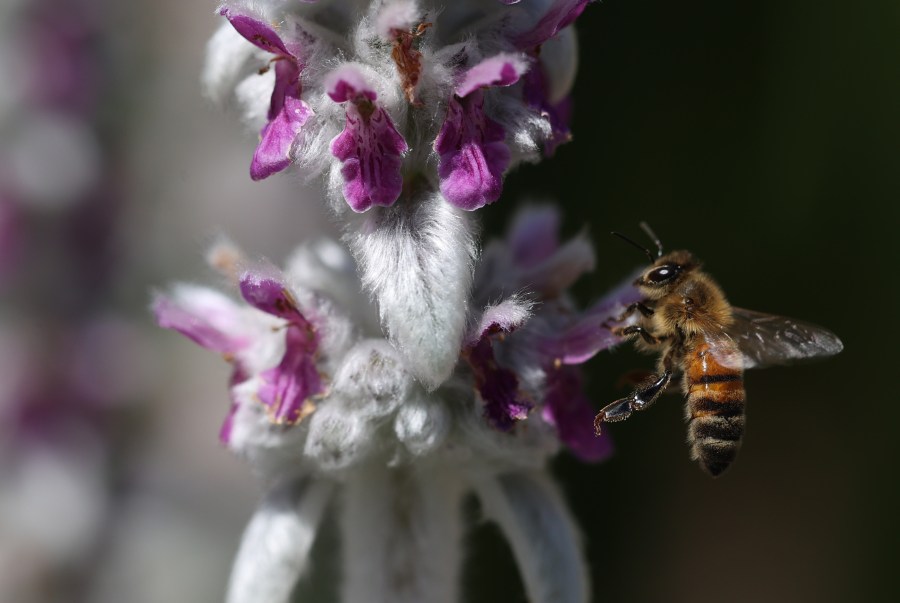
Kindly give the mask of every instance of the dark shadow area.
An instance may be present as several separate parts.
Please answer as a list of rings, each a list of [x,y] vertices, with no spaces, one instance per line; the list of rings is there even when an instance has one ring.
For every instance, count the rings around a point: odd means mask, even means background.
[[[563,201],[571,233],[587,225],[597,246],[598,268],[580,291],[583,302],[602,292],[640,263],[639,253],[606,234],[613,229],[639,235],[638,221],[650,221],[667,247],[695,251],[735,305],[806,319],[836,331],[846,344],[841,356],[820,364],[748,373],[748,424],[743,450],[729,473],[714,482],[688,459],[681,395],[665,397],[652,411],[610,428],[617,445],[616,457],[604,465],[587,467],[562,457],[555,466],[585,531],[597,601],[871,601],[896,599],[899,589],[891,578],[899,499],[892,469],[898,455],[896,394],[887,386],[900,334],[893,312],[900,304],[894,270],[900,194],[900,88],[900,10],[887,1],[850,5],[834,1],[748,2],[610,0],[590,6],[579,22],[582,64],[575,92],[575,140],[544,165],[520,170],[508,180],[506,199],[549,198]],[[597,407],[623,395],[613,384],[628,369],[652,366],[654,360],[624,348],[594,359],[586,368]],[[486,232],[499,231],[515,204],[507,201],[486,210]]]

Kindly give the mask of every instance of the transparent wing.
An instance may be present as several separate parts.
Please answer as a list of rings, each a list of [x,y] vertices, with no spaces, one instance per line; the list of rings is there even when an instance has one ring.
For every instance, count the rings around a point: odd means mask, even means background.
[[[699,348],[695,348],[695,352],[702,360],[704,373],[708,370],[715,371],[714,363],[724,367],[741,370],[751,367],[744,357],[733,338],[727,333],[723,331],[714,332],[706,329],[703,334],[704,341]],[[710,361],[713,365],[707,366]]]
[[[839,353],[844,347],[838,336],[821,327],[790,318],[762,313],[734,307],[734,323],[719,337],[709,339],[716,357],[724,364],[747,369],[791,364],[803,360],[829,356]],[[741,352],[738,359],[735,347]]]

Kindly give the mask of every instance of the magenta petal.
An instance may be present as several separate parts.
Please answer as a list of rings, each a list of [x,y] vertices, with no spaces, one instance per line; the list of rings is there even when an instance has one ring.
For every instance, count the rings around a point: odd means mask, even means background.
[[[332,100],[339,103],[350,101],[358,101],[362,99],[373,101],[377,100],[377,95],[373,87],[358,68],[350,64],[345,64],[328,74],[325,79],[324,86],[327,93]]]
[[[210,298],[209,303],[205,303],[201,300],[194,304],[179,303],[165,296],[157,296],[152,307],[157,322],[161,327],[173,330],[187,337],[205,349],[225,354],[232,354],[248,346],[248,340],[244,337],[228,332],[228,324],[233,323],[237,332],[241,321],[237,306],[233,306],[217,296]]]
[[[248,15],[236,14],[233,10],[226,7],[220,10],[220,14],[226,17],[239,34],[262,50],[278,55],[291,56],[280,37],[271,27],[263,22]]]
[[[347,109],[345,129],[331,143],[331,153],[343,163],[341,171],[344,181],[343,191],[345,198],[353,211],[362,213],[373,205],[391,206],[401,194],[403,184],[401,171],[403,154],[408,148],[406,142],[396,129],[387,113],[381,108],[373,105],[371,114],[367,116],[351,104]]]
[[[560,214],[558,208],[550,205],[527,208],[516,215],[508,234],[507,239],[513,262],[518,268],[525,269],[535,266],[552,255],[559,248]]]
[[[502,176],[509,164],[511,155],[505,142],[505,132],[500,125],[486,117],[483,111],[483,95],[479,89],[464,98],[454,98],[450,100],[446,119],[434,143],[434,148],[440,156],[439,170],[441,192],[450,203],[464,210],[473,210],[498,200],[502,191]]]
[[[604,318],[602,315],[588,314],[566,331],[553,347],[553,356],[564,364],[580,364],[588,360],[599,352],[617,344],[620,340],[612,334],[610,328],[602,326]]]
[[[262,382],[257,394],[261,402],[269,408],[273,422],[280,424],[294,424],[302,420],[312,409],[310,399],[324,392],[324,384],[315,364],[315,360],[318,347],[318,338],[315,332],[306,325],[293,324],[287,328],[285,353],[279,365],[260,374]]]
[[[518,379],[514,372],[498,365],[495,359],[491,340],[488,336],[482,338],[479,342],[467,350],[466,356],[474,374],[476,388],[484,404],[484,416],[493,427],[502,431],[507,431],[513,427],[515,422],[526,418],[532,406],[521,394]]]
[[[349,63],[333,71],[325,79],[325,90],[335,102],[347,103],[345,128],[331,143],[331,153],[343,163],[341,172],[344,179],[343,191],[345,198],[353,211],[362,212],[374,205],[391,206],[402,192],[402,155],[408,148],[403,136],[398,132],[387,112],[375,103],[377,95],[360,70]]]
[[[550,138],[545,141],[543,152],[546,157],[551,157],[559,146],[570,141],[572,137],[570,129],[570,125],[573,108],[573,101],[571,96],[566,96],[562,100],[555,104],[546,106],[544,112],[548,117],[552,129]]]
[[[505,431],[511,429],[515,422],[526,418],[532,405],[521,393],[517,376],[514,372],[498,365],[494,355],[492,335],[512,332],[526,320],[530,312],[530,305],[513,298],[486,309],[467,345],[464,354],[472,370],[475,380],[476,387],[484,404],[484,415],[491,425],[497,429]]]
[[[245,14],[235,14],[230,8],[224,8],[219,12],[228,19],[237,32],[260,49],[276,55],[274,60],[275,80],[268,113],[268,122],[261,131],[259,144],[254,154],[250,169],[251,179],[256,180],[263,179],[286,168],[291,164],[290,153],[294,141],[303,126],[312,114],[312,110],[301,100],[302,88],[300,80],[302,65],[274,30],[262,21]]]
[[[519,285],[537,294],[543,299],[556,297],[571,286],[583,273],[593,270],[595,263],[594,250],[589,240],[581,234],[560,247],[559,240],[560,215],[554,206],[539,206],[520,212],[516,217],[507,237],[507,243]]]
[[[280,115],[283,111],[284,105],[287,100],[292,98],[299,101],[302,93],[302,88],[300,80],[301,70],[297,63],[291,60],[281,60],[275,62],[275,81],[271,98],[268,119],[271,121]]]
[[[219,440],[226,445],[230,444],[232,430],[233,430],[234,419],[239,407],[238,403],[236,401],[232,401],[229,411],[220,429],[219,436]]]
[[[575,21],[581,14],[590,0],[554,0],[550,8],[532,29],[517,36],[513,39],[513,43],[522,50],[531,50],[539,46]]]
[[[316,366],[316,356],[318,351],[319,337],[313,325],[302,315],[294,299],[279,276],[260,272],[247,272],[240,278],[240,289],[243,296],[249,303],[258,309],[288,321],[285,334],[285,352],[279,365],[260,374],[262,383],[257,394],[261,402],[269,408],[273,422],[293,424],[303,419],[312,409],[307,403],[310,398],[324,392],[324,384]]]
[[[510,298],[496,305],[486,308],[479,322],[471,333],[467,341],[467,346],[473,346],[483,339],[497,333],[511,333],[525,322],[530,315],[532,304],[528,302],[524,302],[516,298]]]
[[[264,268],[257,271],[248,271],[241,275],[239,285],[241,293],[245,300],[259,310],[286,320],[292,322],[308,324],[308,322],[300,312],[293,297],[289,292],[284,282],[274,269],[270,272]]]
[[[557,297],[567,290],[571,286],[585,273],[593,270],[596,262],[593,247],[588,239],[582,235],[572,239],[543,261],[528,269],[523,270],[520,275],[520,283],[526,288],[539,294],[544,299]]]
[[[500,54],[488,58],[468,69],[463,75],[456,88],[456,94],[461,97],[465,97],[479,88],[497,86],[509,86],[517,82],[521,75],[528,71],[529,66],[526,60],[519,56],[510,54]]]
[[[268,123],[263,127],[260,137],[260,142],[254,154],[250,169],[251,179],[256,180],[263,179],[288,167],[292,161],[290,155],[294,141],[301,131],[303,126],[313,114],[311,108],[298,97],[285,97],[280,112]]]
[[[605,433],[599,437],[595,435],[593,425],[595,412],[584,393],[581,376],[577,370],[572,367],[548,370],[542,418],[556,427],[559,439],[581,460],[589,462],[597,462],[608,458],[612,452],[612,443]]]
[[[543,151],[546,157],[552,156],[558,146],[567,142],[571,139],[570,124],[572,112],[572,100],[570,96],[565,97],[557,103],[550,103],[547,78],[542,66],[538,64],[524,76],[523,97],[526,103],[534,110],[540,113],[549,123],[551,127],[551,134],[545,141]]]
[[[616,288],[613,292],[595,304],[559,336],[545,343],[545,352],[554,359],[566,364],[581,364],[599,352],[620,343],[622,339],[612,334],[611,326],[604,323],[620,315],[629,304],[640,300],[642,296],[629,280]]]

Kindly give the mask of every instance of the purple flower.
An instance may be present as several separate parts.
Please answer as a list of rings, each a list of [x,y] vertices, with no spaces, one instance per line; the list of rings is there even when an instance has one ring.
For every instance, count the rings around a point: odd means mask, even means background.
[[[441,192],[453,205],[470,211],[498,200],[504,175],[515,163],[537,159],[541,145],[547,154],[568,137],[565,95],[571,85],[576,55],[571,27],[589,0],[547,0],[525,3],[512,0],[446,3],[428,1],[263,3],[258,9],[248,2],[236,0],[220,11],[231,24],[212,39],[206,77],[212,95],[222,100],[233,93],[250,120],[268,106],[268,120],[253,162],[253,178],[263,178],[297,161],[311,177],[330,169],[329,196],[336,205],[343,199],[357,212],[375,205],[389,206],[399,197],[404,176],[428,182],[439,180]],[[259,49],[272,55],[276,81],[270,99],[255,92],[261,88],[249,73]],[[549,86],[540,72],[533,74],[526,86],[486,94],[484,87],[508,87],[531,70],[539,72],[547,54],[553,54],[548,42],[568,38],[557,55],[566,68],[546,70]],[[352,97],[338,95],[347,106],[346,116],[332,110],[336,78],[354,79]],[[435,112],[445,112],[443,121],[435,121]],[[329,70],[342,63],[341,75]],[[407,154],[407,140],[416,150]],[[425,152],[430,141],[435,153]],[[302,130],[303,145],[296,139]]]
[[[435,151],[440,155],[439,174],[441,192],[451,203],[465,210],[474,210],[497,200],[502,192],[502,177],[510,162],[510,151],[505,142],[505,132],[502,127],[484,114],[483,88],[495,86],[511,86],[529,67],[519,55],[501,54],[485,60],[467,70],[462,76],[448,105],[448,115],[434,143]]]
[[[611,453],[611,444],[604,436],[596,437],[593,427],[594,408],[584,392],[581,374],[576,365],[584,363],[600,351],[617,345],[622,340],[612,334],[608,321],[619,315],[627,305],[640,297],[630,280],[586,311],[567,316],[568,320],[558,321],[553,334],[537,337],[537,343],[545,376],[545,387],[542,417],[556,427],[559,439],[581,460],[592,462],[603,460]]]
[[[336,102],[346,104],[346,121],[344,129],[331,143],[331,153],[344,164],[341,171],[344,180],[343,194],[348,204],[356,212],[364,212],[373,205],[391,206],[401,194],[403,183],[401,172],[402,156],[408,148],[404,138],[400,135],[387,112],[376,103],[377,94],[357,67],[347,64],[331,73],[326,81],[326,89],[330,98]]]
[[[582,364],[601,351],[620,343],[621,339],[612,334],[607,322],[620,315],[630,303],[640,300],[642,296],[633,284],[633,278],[629,278],[604,297],[574,319],[561,331],[546,339],[544,344],[548,352],[553,358],[554,362],[569,365]]]
[[[301,311],[280,277],[273,271],[247,271],[240,278],[240,290],[246,301],[260,313],[238,304],[227,297],[211,290],[183,285],[170,296],[158,295],[152,305],[159,326],[177,331],[207,349],[220,353],[234,367],[230,382],[231,388],[256,380],[254,399],[265,407],[271,423],[293,425],[303,420],[315,408],[313,400],[325,391],[325,384],[316,366],[319,343],[318,331]],[[224,444],[231,444],[232,424],[239,407],[239,400],[232,389],[232,405],[219,436]],[[260,352],[273,347],[273,338],[283,340],[283,352],[274,367],[268,355]]]
[[[572,137],[569,124],[572,116],[572,100],[570,95],[565,96],[557,102],[551,102],[549,95],[547,77],[542,64],[538,63],[523,77],[523,97],[526,103],[534,110],[540,113],[549,123],[551,130],[550,137],[544,142],[543,151],[546,157],[552,156],[560,145],[570,141]]]
[[[609,457],[612,452],[612,443],[605,432],[600,438],[595,435],[593,424],[595,411],[585,394],[581,372],[571,366],[547,367],[544,404],[542,414],[544,420],[556,427],[559,439],[580,459],[587,462],[599,462]]]
[[[237,353],[248,346],[250,342],[248,335],[237,329],[240,324],[240,310],[236,303],[217,293],[194,289],[181,291],[180,299],[158,295],[154,301],[153,310],[159,326],[176,331],[206,349],[220,353],[231,361]]]
[[[253,344],[254,334],[246,326],[241,308],[231,300],[219,293],[204,289],[182,286],[170,297],[157,295],[153,303],[153,309],[157,322],[161,327],[173,330],[185,336],[204,348],[222,354],[225,359],[234,366],[229,382],[230,386],[237,385],[249,379],[249,368],[245,365],[243,352]],[[232,398],[230,409],[220,430],[219,438],[227,446],[230,442],[233,418],[238,403]]]
[[[519,387],[519,381],[515,372],[499,365],[495,357],[492,340],[494,336],[502,337],[512,332],[528,318],[530,306],[512,298],[500,304],[486,309],[478,326],[471,335],[463,353],[473,373],[476,389],[484,405],[484,415],[492,426],[502,431],[507,431],[512,428],[516,421],[525,419],[533,405],[527,399]]]
[[[264,276],[247,271],[240,279],[240,290],[245,300],[258,309],[287,321],[285,336],[285,350],[283,358],[277,366],[262,372],[260,376],[262,382],[258,391],[259,400],[269,408],[273,423],[295,425],[313,411],[315,407],[312,400],[324,392],[325,386],[316,366],[316,357],[319,345],[319,337],[315,328],[298,309],[297,304],[280,278],[276,276]]]
[[[597,353],[621,342],[604,323],[622,312],[629,303],[640,298],[630,280],[585,311],[579,311],[567,298],[566,291],[582,274],[594,267],[593,248],[582,235],[562,243],[559,237],[560,216],[555,207],[543,206],[519,212],[504,243],[490,245],[485,253],[483,270],[490,276],[479,279],[479,297],[490,299],[502,295],[504,291],[528,291],[534,298],[536,305],[530,319],[496,321],[501,324],[519,327],[503,343],[503,356],[516,359],[513,375],[515,382],[501,374],[494,378],[491,393],[501,401],[517,400],[512,395],[528,374],[542,374],[540,383],[531,390],[535,399],[540,401],[540,418],[554,427],[558,438],[576,455],[584,461],[602,461],[610,452],[610,441],[595,436],[593,430],[594,409],[584,392],[582,379],[577,366]],[[483,319],[481,329],[490,331],[491,323]],[[483,358],[493,361],[495,352],[492,348]],[[506,327],[500,330],[509,333],[513,328]]]
[[[304,64],[298,55],[302,53],[299,46],[291,51],[279,35],[265,23],[248,15],[234,13],[231,9],[223,8],[219,13],[226,17],[239,34],[259,48],[274,55],[271,62],[274,66],[275,81],[267,117],[268,121],[260,133],[260,140],[251,163],[250,173],[253,180],[263,179],[288,167],[291,163],[290,155],[294,141],[304,125],[313,114],[312,109],[301,99],[302,87],[300,79]]]
[[[551,6],[538,22],[531,28],[514,36],[512,41],[520,50],[532,51],[570,25],[579,17],[591,0],[553,0]]]
[[[63,108],[71,112],[88,113],[95,109],[103,86],[104,74],[101,61],[96,57],[98,32],[102,31],[100,12],[91,9],[90,3],[81,2],[71,6],[69,11],[59,12],[52,2],[33,2],[29,8],[28,31],[21,38],[32,46],[23,50],[23,56],[30,58],[36,68],[26,70],[30,75],[30,98],[44,105]],[[10,19],[10,15],[4,15],[4,19]]]
[[[485,271],[488,282],[479,284],[486,292],[486,299],[507,295],[512,291],[527,290],[537,295],[537,299],[545,301],[558,298],[585,273],[595,269],[595,259],[592,245],[583,233],[564,243],[559,240],[559,214],[557,209],[550,206],[528,208],[518,213],[504,243],[496,242],[489,245],[485,253]]]

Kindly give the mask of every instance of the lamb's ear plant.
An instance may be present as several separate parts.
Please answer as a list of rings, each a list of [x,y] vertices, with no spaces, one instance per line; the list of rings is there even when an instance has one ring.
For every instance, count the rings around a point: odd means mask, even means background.
[[[229,603],[286,602],[308,563],[321,518],[333,507],[342,527],[342,599],[348,603],[453,602],[459,598],[463,497],[473,493],[510,541],[530,602],[579,603],[591,598],[579,533],[545,465],[563,445],[583,461],[598,462],[611,452],[607,439],[593,435],[594,409],[585,396],[578,365],[618,341],[602,324],[638,298],[629,284],[584,310],[568,295],[569,286],[596,265],[592,245],[583,235],[561,242],[559,213],[551,204],[521,209],[504,238],[480,237],[475,210],[501,199],[504,175],[516,164],[540,161],[567,139],[568,95],[577,65],[573,24],[588,0],[309,1],[228,2],[217,9],[223,24],[210,41],[204,80],[210,97],[237,107],[260,140],[250,162],[250,178],[261,179],[289,169],[324,184],[322,197],[343,229],[343,241],[303,241],[282,268],[249,260],[230,243],[220,243],[209,257],[233,282],[231,295],[194,285],[177,285],[153,301],[159,323],[222,355],[233,367],[221,439],[232,451],[248,459],[265,480],[267,493],[247,528],[234,565],[228,592]]]

